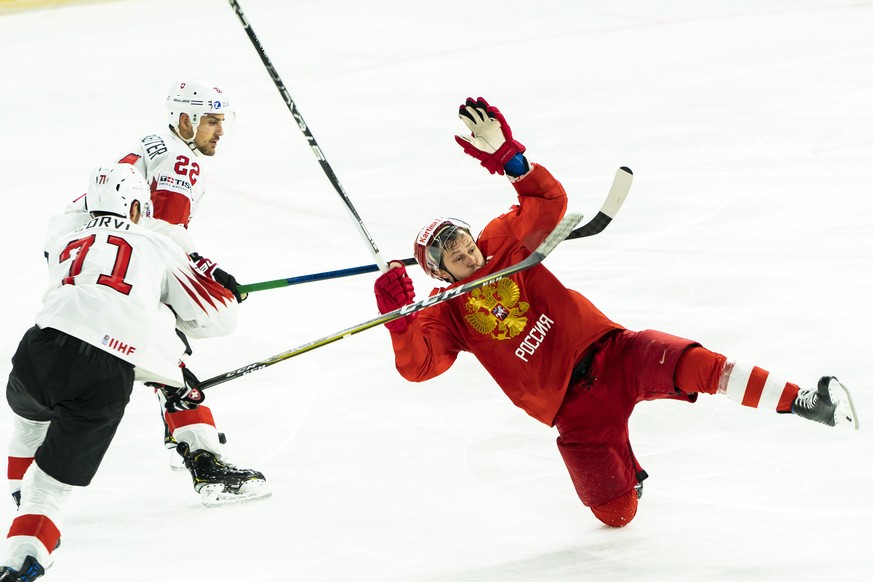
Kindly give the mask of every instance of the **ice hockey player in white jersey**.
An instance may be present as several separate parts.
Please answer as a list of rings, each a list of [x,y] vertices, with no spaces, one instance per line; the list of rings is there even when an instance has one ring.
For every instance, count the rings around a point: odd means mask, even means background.
[[[134,380],[161,383],[168,400],[195,405],[204,395],[185,376],[179,362],[186,348],[175,329],[197,338],[225,335],[236,327],[238,305],[232,293],[199,271],[175,242],[138,224],[150,212],[149,187],[133,165],[116,164],[96,169],[91,176],[85,199],[91,219],[81,228],[59,237],[49,256],[50,282],[34,324],[24,335],[13,358],[6,390],[7,400],[14,414],[10,452],[19,467],[25,469],[17,498],[19,508],[0,551],[0,582],[28,582],[42,576],[60,539],[63,513],[73,487],[90,484],[113,438],[131,394]],[[227,483],[224,467],[207,464],[197,468],[205,482]],[[234,474],[240,488],[262,481],[262,476],[249,472]]]
[[[141,225],[171,237],[192,259],[202,273],[210,276],[233,293],[239,302],[246,298],[238,292],[236,278],[217,267],[215,262],[200,255],[187,228],[205,193],[203,158],[213,156],[220,140],[235,119],[232,102],[221,88],[212,82],[200,80],[182,80],[172,84],[166,98],[168,128],[165,132],[145,136],[117,161],[133,165],[143,174],[151,190],[152,216],[143,219]],[[165,426],[164,443],[171,450],[179,443],[184,443],[183,448],[176,448],[188,469],[201,452],[208,453],[219,460],[223,460],[221,443],[223,435],[219,433],[211,408],[207,406],[186,410],[164,405],[162,393],[158,391]],[[79,226],[88,220],[83,196],[68,206],[65,213],[51,219],[45,245],[51,245],[58,233]],[[209,491],[202,491],[204,504],[210,505],[218,501]],[[10,478],[13,482],[21,473],[10,468]],[[226,491],[221,501],[233,501]],[[192,473],[195,489],[199,487],[197,477]],[[173,468],[182,468],[179,463]]]

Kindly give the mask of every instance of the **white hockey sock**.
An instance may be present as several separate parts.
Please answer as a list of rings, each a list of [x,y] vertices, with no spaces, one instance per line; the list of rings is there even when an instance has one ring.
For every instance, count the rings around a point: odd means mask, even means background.
[[[59,481],[45,473],[36,463],[32,463],[25,475],[22,483],[20,508],[10,528],[8,536],[0,551],[0,563],[19,569],[28,555],[33,556],[44,568],[48,568],[53,561],[50,555],[55,548],[60,534],[61,518],[72,490],[72,486]]]
[[[20,492],[22,477],[30,466],[37,449],[43,442],[50,423],[46,421],[30,421],[13,413],[13,427],[8,449],[8,464],[7,468],[8,482],[10,493]]]
[[[222,450],[217,430],[214,426],[203,423],[201,424],[193,424],[177,427],[173,432],[173,436],[177,441],[186,443],[192,451],[201,450],[205,450],[210,452],[220,459],[222,458]]]

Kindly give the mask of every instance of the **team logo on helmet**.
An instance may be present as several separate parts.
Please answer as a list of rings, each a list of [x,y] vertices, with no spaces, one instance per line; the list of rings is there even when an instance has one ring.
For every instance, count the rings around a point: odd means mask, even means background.
[[[490,334],[494,339],[501,340],[509,339],[518,335],[527,327],[528,318],[523,316],[529,310],[529,304],[520,300],[520,291],[518,285],[510,279],[502,278],[495,283],[474,290],[470,293],[465,307],[469,314],[465,316],[466,321],[477,331],[482,334]]]

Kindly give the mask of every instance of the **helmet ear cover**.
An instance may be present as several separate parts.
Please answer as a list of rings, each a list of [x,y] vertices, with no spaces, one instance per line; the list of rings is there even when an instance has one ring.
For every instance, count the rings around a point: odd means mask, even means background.
[[[425,273],[434,278],[447,282],[453,282],[442,275],[442,252],[446,244],[457,238],[458,231],[464,231],[472,237],[469,224],[458,219],[447,217],[440,217],[433,220],[423,227],[416,238],[414,245],[414,257]]]
[[[134,201],[139,202],[140,211],[142,216],[151,216],[150,188],[141,174],[132,164],[118,163],[98,167],[91,174],[85,196],[85,208],[92,213],[107,213],[129,218],[130,214],[130,209]]]

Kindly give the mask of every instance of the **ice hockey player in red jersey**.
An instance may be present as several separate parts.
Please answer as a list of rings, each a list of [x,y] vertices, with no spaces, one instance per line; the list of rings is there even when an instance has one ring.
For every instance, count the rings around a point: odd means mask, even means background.
[[[176,242],[137,223],[150,214],[150,189],[138,170],[127,163],[98,167],[91,175],[85,199],[91,220],[77,230],[59,236],[49,254],[50,283],[34,325],[25,333],[14,356],[6,390],[7,400],[14,414],[10,452],[28,452],[28,459],[18,458],[25,468],[17,499],[19,507],[0,551],[0,582],[28,582],[41,576],[52,562],[52,554],[60,539],[63,513],[73,487],[86,487],[94,476],[122,418],[135,380],[159,383],[168,400],[192,407],[203,401],[203,394],[190,384],[179,364],[186,347],[175,329],[197,338],[229,334],[236,326],[238,305],[232,293],[200,271]],[[257,482],[258,476],[246,474],[237,476]]]
[[[633,454],[628,436],[628,419],[638,401],[668,398],[695,403],[700,393],[723,395],[743,405],[789,414],[832,426],[858,428],[857,418],[847,389],[833,376],[823,376],[813,388],[802,388],[753,365],[732,361],[694,341],[654,330],[632,331],[611,320],[581,294],[567,288],[542,264],[384,325],[390,330],[397,371],[407,380],[421,383],[450,369],[460,352],[472,352],[514,404],[536,419],[558,430],[557,444],[580,500],[604,523],[617,528],[628,524],[635,516],[646,473]],[[453,218],[438,218],[425,226],[414,241],[414,257],[427,274],[453,287],[471,277],[481,278],[526,258],[564,216],[568,201],[563,187],[544,167],[529,163],[500,111],[482,99],[469,99],[459,108],[460,117],[473,134],[455,137],[460,146],[492,173],[506,174],[516,190],[519,202],[490,222],[476,239],[467,223]],[[402,264],[395,262],[375,283],[376,301],[382,314],[414,302],[414,288]]]
[[[188,228],[205,194],[205,158],[214,156],[220,141],[235,119],[233,103],[225,91],[214,83],[202,80],[182,80],[171,84],[166,97],[168,128],[165,132],[145,136],[129,151],[124,153],[118,161],[133,165],[141,172],[150,186],[153,215],[144,219],[142,225],[171,238],[191,257],[202,273],[208,275],[232,292],[240,303],[246,297],[238,292],[236,278],[218,267],[215,262],[201,255],[190,234]],[[194,472],[194,465],[205,462],[224,464],[220,435],[210,406],[201,406],[188,410],[164,402],[162,391],[157,391],[164,419],[164,444],[180,453],[182,462],[173,465],[181,470],[181,463],[191,471],[195,489],[201,493],[204,503],[210,505],[269,496],[269,490],[265,482],[257,496],[253,490],[245,497],[231,487],[223,491],[203,488]],[[64,214],[53,217],[46,240],[46,246],[51,245],[57,234],[80,225],[88,220],[83,198],[79,198],[69,205]],[[10,465],[10,486],[14,492],[23,471]],[[186,374],[193,377],[193,372],[186,367]]]

